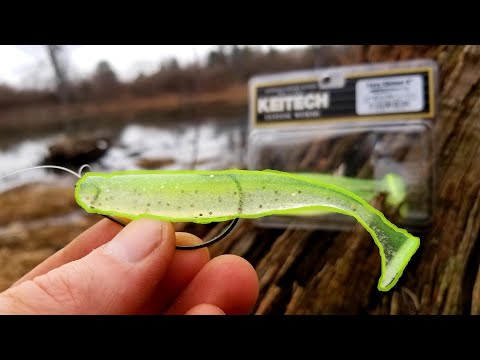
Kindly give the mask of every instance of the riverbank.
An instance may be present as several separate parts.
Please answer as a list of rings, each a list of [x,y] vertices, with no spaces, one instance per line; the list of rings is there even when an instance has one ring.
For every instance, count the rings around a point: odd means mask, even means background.
[[[21,186],[0,194],[0,291],[5,289],[38,264],[66,245],[84,230],[99,220],[99,216],[85,216],[78,208],[75,202],[71,185],[39,184]]]

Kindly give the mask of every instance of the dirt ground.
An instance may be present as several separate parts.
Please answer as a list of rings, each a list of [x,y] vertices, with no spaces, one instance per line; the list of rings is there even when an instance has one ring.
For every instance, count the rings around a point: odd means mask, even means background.
[[[0,194],[0,292],[5,289],[22,276],[48,257],[66,245],[83,231],[101,219],[99,216],[87,214],[76,204],[73,194],[73,186],[46,184],[28,184]]]

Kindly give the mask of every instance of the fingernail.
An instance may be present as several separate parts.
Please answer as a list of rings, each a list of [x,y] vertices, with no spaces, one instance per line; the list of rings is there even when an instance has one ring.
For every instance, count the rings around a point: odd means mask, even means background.
[[[103,251],[108,254],[122,261],[133,263],[139,262],[148,256],[162,241],[162,223],[154,220],[143,219],[132,222],[128,225],[104,247]]]

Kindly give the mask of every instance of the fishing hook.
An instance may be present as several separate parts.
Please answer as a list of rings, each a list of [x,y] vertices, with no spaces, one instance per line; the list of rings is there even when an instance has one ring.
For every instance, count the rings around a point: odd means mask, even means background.
[[[176,249],[181,250],[193,250],[206,247],[211,245],[225,238],[233,229],[237,223],[238,222],[238,218],[236,218],[231,221],[231,223],[223,230],[224,231],[212,239],[208,241],[201,244],[189,246],[176,246]],[[116,223],[122,226],[126,226],[126,224],[115,218],[107,215],[103,215],[103,216]]]

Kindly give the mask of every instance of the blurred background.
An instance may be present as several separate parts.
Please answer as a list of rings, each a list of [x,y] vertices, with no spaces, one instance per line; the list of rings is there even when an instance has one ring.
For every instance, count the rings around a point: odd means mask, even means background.
[[[399,283],[391,292],[381,293],[375,288],[381,271],[378,250],[368,234],[359,225],[348,231],[256,227],[249,221],[240,221],[231,236],[209,248],[213,257],[227,252],[245,257],[256,268],[260,282],[260,297],[252,312],[256,314],[357,314],[480,313],[479,228],[479,219],[478,172],[479,126],[476,102],[480,97],[480,48],[475,46],[418,45],[145,45],[0,45],[0,176],[31,166],[47,164],[64,166],[74,170],[87,163],[96,171],[135,169],[212,169],[245,168],[248,125],[248,81],[252,76],[294,70],[426,58],[435,60],[440,66],[440,115],[435,125],[438,131],[435,141],[439,156],[436,218],[430,229],[422,235],[422,246]],[[102,218],[80,210],[73,196],[75,178],[71,175],[49,170],[33,170],[6,177],[0,181],[0,292],[39,263],[66,245],[80,233]],[[221,232],[225,224],[196,225],[176,223],[175,228],[208,239]],[[329,155],[322,159],[306,151],[298,154],[334,171],[337,165],[331,160],[346,154],[331,153],[330,142],[327,147],[316,146],[313,151],[323,151]],[[371,150],[367,141],[349,155],[361,165],[368,162]],[[449,226],[457,231],[443,233],[442,229]]]
[[[165,46],[109,46],[87,45],[79,46],[57,45],[10,46],[0,47],[0,99],[1,133],[0,137],[2,173],[41,163],[50,163],[77,166],[87,162],[99,170],[142,168],[202,168],[240,165],[240,151],[245,133],[247,96],[246,83],[253,74],[265,72],[311,67],[314,63],[315,48],[302,46],[191,45]],[[33,175],[44,178],[45,174],[37,172],[18,176],[30,180]],[[5,187],[9,179],[0,185]]]

